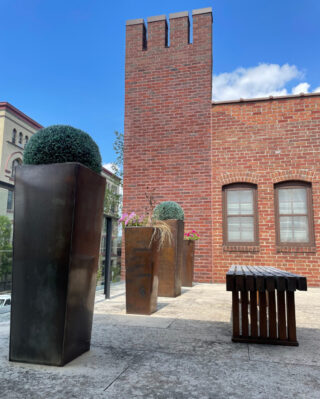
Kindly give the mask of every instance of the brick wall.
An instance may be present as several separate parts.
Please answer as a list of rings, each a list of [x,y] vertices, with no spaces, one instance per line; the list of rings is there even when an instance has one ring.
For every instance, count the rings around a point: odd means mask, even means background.
[[[212,18],[211,9],[193,11],[193,41],[189,44],[189,18],[187,13],[170,14],[170,38],[167,37],[168,28],[165,16],[149,18],[147,30],[142,20],[127,21],[126,34],[125,113],[124,193],[123,208],[125,212],[135,211],[142,214],[146,205],[145,193],[155,189],[157,203],[167,200],[177,201],[185,211],[186,229],[193,228],[199,231],[201,238],[198,247],[195,268],[195,280],[212,282],[212,212],[211,189],[212,176],[211,159],[211,132],[210,127],[211,109],[212,53]]]
[[[306,275],[309,285],[320,286],[320,116],[320,96],[309,96],[220,104],[212,105],[212,157],[213,161],[212,178],[213,232],[213,280],[217,282],[225,282],[225,273],[232,263],[255,265],[269,265]],[[286,249],[281,250],[276,245],[274,211],[274,184],[287,180],[298,180],[310,182],[312,186],[315,238],[315,248]],[[223,247],[222,216],[222,185],[238,182],[256,183],[258,192],[259,246],[252,251],[245,248],[242,252],[238,247]]]
[[[145,194],[155,191],[157,203],[167,200],[177,201],[185,210],[186,229],[195,228],[201,234],[201,240],[196,243],[195,280],[203,282],[224,282],[227,269],[234,263],[253,265],[270,265],[306,275],[310,285],[320,286],[320,174],[320,96],[314,95],[215,104],[211,104],[212,58],[212,16],[210,10],[197,10],[193,16],[193,43],[189,44],[189,18],[187,12],[170,15],[170,38],[165,16],[149,18],[147,28],[142,20],[128,21],[126,36],[124,194],[124,211],[143,213],[147,204]],[[312,184],[315,239],[315,247],[296,248],[280,248],[276,246],[274,211],[274,184],[290,180],[306,181]],[[257,184],[258,202],[259,246],[253,247],[223,246],[222,218],[222,185],[241,182]]]

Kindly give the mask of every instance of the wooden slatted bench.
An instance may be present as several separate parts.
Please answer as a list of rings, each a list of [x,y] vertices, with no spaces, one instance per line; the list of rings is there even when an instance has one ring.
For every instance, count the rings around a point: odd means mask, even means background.
[[[232,291],[232,308],[233,330],[232,341],[237,342],[286,345],[293,346],[299,346],[296,335],[295,305],[294,294],[296,290],[307,290],[307,278],[271,267],[253,266],[244,266],[232,265],[226,276],[226,285],[227,291]]]

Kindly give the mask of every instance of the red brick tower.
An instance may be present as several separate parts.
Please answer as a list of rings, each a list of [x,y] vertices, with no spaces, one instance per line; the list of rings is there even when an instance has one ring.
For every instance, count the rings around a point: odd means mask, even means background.
[[[193,40],[190,44],[190,26],[188,12],[170,14],[170,43],[168,35],[168,25],[165,15],[148,18],[147,29],[142,19],[127,21],[126,38],[125,95],[125,139],[124,162],[124,211],[142,213],[147,205],[145,193],[155,190],[157,202],[169,200],[178,202],[184,208],[186,229],[194,228],[200,233],[201,239],[197,244],[195,271],[195,280],[205,282],[212,282],[212,220],[211,187],[212,176],[211,147],[211,128],[210,124],[212,80],[212,8],[193,10]]]

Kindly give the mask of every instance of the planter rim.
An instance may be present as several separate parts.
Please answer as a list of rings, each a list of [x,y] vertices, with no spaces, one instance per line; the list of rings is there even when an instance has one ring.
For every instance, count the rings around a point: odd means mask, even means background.
[[[124,228],[124,230],[127,229],[144,228],[154,229],[154,226],[127,226]]]
[[[93,173],[99,176],[102,176],[101,173],[98,173],[94,171],[90,168],[83,164],[79,162],[60,162],[60,163],[40,164],[24,164],[17,166],[20,168],[27,168],[44,167],[53,168],[60,167],[64,167],[68,165],[72,165],[81,167],[87,169]]]
[[[164,222],[169,220],[180,221],[184,222],[184,219],[156,219],[160,221],[164,221]]]

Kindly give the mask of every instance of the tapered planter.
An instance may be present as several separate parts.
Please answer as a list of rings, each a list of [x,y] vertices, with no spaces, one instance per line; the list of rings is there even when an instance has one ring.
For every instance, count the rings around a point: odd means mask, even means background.
[[[156,311],[157,306],[158,284],[158,260],[159,258],[158,243],[157,239],[151,242],[154,227],[127,227],[125,230],[125,251],[126,273],[126,309],[127,313],[149,315]]]
[[[76,163],[65,163],[46,165],[27,165],[16,168],[13,267],[12,305],[11,312],[10,347],[9,359],[14,361],[61,366],[75,358],[90,348],[93,311],[103,211],[103,204],[105,189],[105,179],[83,165]]]
[[[182,286],[188,287],[192,287],[194,268],[194,259],[195,245],[195,241],[191,240],[184,240],[183,256],[182,275]]]
[[[172,234],[172,243],[170,246],[168,243],[163,246],[160,251],[159,262],[159,285],[158,296],[169,297],[175,297],[181,294],[181,277],[183,257],[184,226],[184,221],[171,219],[172,220],[164,220],[170,227]]]

